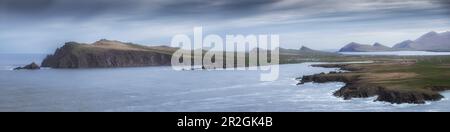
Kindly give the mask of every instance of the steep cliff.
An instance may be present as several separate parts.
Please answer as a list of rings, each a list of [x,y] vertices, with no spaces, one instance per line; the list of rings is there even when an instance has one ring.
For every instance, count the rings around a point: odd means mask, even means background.
[[[152,47],[143,46],[130,43],[125,43],[117,41],[105,40],[101,40],[91,44],[85,44],[74,42],[70,42],[66,43],[63,47],[57,49],[55,53],[46,57],[42,63],[41,67],[62,68],[93,68],[116,67],[128,67],[149,66],[153,66],[170,65],[172,53],[176,51],[176,48],[166,47],[162,46]]]

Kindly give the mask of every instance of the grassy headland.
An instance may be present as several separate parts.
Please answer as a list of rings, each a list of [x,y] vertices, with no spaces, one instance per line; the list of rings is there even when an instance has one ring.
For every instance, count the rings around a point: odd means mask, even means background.
[[[445,90],[450,90],[450,56],[424,56],[400,57],[402,58],[392,56],[390,57],[385,56],[381,58],[372,58],[376,63],[362,64],[328,64],[312,65],[318,67],[336,67],[345,70],[349,70],[352,72],[344,72],[324,74],[319,74],[302,77],[302,83],[311,82],[323,83],[337,81],[346,83],[346,86],[335,92],[334,95],[345,99],[370,97],[374,96],[378,96],[377,101],[384,101],[392,103],[414,103],[421,104],[426,102],[424,101],[434,101],[442,99],[444,97],[438,93]]]

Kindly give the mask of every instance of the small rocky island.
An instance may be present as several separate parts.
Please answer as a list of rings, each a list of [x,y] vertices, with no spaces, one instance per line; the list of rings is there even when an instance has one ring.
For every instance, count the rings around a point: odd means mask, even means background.
[[[432,31],[430,32],[425,34],[415,40],[406,40],[396,44],[393,47],[389,47],[381,44],[380,43],[376,43],[372,45],[365,44],[361,44],[353,42],[348,44],[339,50],[339,52],[373,52],[396,51],[430,51],[441,52],[450,51],[450,31],[439,33]]]
[[[346,100],[354,98],[364,98],[377,96],[376,101],[380,101],[389,102],[395,104],[407,103],[418,104],[423,104],[427,101],[437,101],[442,99],[444,97],[438,93],[450,89],[450,85],[448,79],[449,73],[444,71],[449,71],[450,67],[441,65],[436,63],[428,63],[402,61],[400,62],[380,62],[368,64],[324,64],[312,65],[313,67],[338,68],[350,72],[338,72],[322,73],[313,75],[309,75],[298,78],[300,81],[298,85],[310,82],[318,83],[337,82],[342,82],[346,84],[345,86],[334,92],[333,96],[341,97]],[[439,74],[433,73],[436,71],[443,70]]]
[[[41,67],[62,68],[96,68],[119,67],[129,67],[152,66],[159,66],[170,65],[171,61],[171,56],[178,48],[174,48],[165,46],[144,46],[131,43],[125,43],[123,42],[103,39],[92,44],[88,44],[73,42],[68,42],[62,47],[57,49],[53,55],[48,55],[43,61]]]
[[[23,67],[19,67],[13,69],[15,70],[36,70],[40,69],[40,66],[38,65],[34,62],[30,64]]]

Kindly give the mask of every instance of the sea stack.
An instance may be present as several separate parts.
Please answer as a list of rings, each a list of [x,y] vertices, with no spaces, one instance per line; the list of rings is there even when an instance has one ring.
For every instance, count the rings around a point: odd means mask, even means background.
[[[36,70],[40,69],[40,66],[38,65],[34,62],[30,64],[23,67],[19,67],[13,69],[15,70]]]

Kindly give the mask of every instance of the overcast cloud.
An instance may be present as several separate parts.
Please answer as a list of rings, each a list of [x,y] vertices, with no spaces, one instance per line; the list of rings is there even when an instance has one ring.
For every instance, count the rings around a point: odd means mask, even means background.
[[[362,43],[371,43],[378,42],[388,45],[392,45],[400,41],[408,39],[414,39],[429,31],[445,31],[450,30],[450,2],[446,0],[126,0],[0,0],[0,53],[49,53],[67,41],[92,42],[104,38],[153,45],[168,44],[172,36],[179,33],[191,33],[194,26],[203,26],[206,33],[225,34],[256,34],[260,33],[281,34],[281,47],[298,48],[303,45],[318,49],[337,49],[347,43],[354,41]]]

